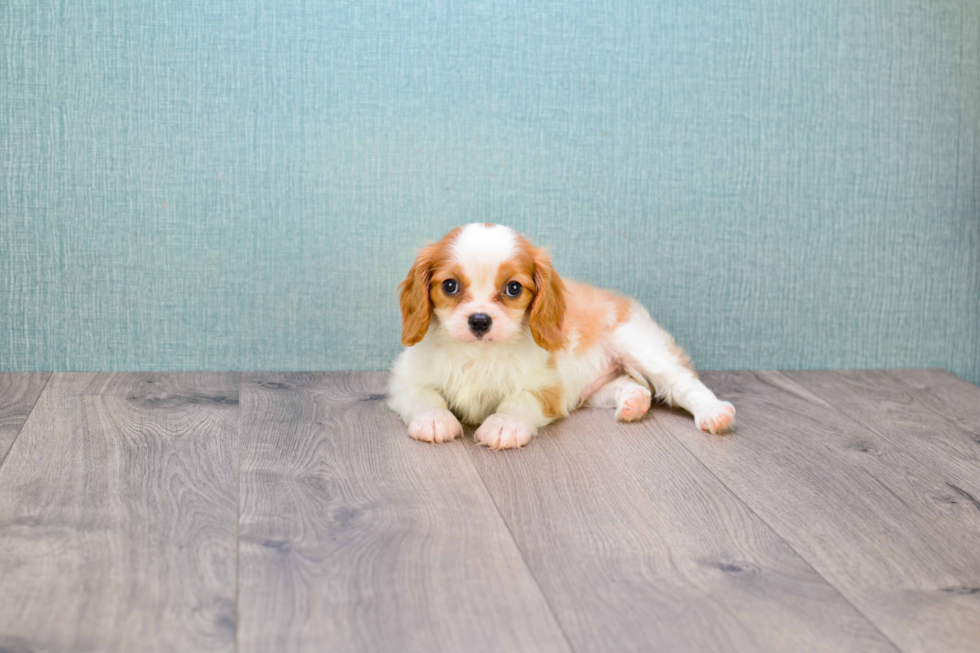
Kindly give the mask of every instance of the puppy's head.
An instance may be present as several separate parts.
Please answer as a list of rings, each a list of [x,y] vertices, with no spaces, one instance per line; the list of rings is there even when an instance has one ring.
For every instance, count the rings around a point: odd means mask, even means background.
[[[402,341],[407,347],[420,342],[430,328],[442,329],[451,339],[463,343],[479,343],[488,345],[510,341],[528,331],[539,346],[550,351],[560,349],[565,343],[562,328],[565,310],[564,287],[547,254],[507,227],[490,224],[470,224],[452,231],[439,241],[422,249],[404,282],[400,286],[403,323]]]

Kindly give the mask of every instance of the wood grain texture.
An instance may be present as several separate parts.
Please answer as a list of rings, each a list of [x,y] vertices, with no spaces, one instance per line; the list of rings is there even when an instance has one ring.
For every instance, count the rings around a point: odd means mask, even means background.
[[[234,650],[237,477],[238,378],[236,374],[54,374],[13,447],[0,476],[0,649],[19,651],[227,651]]]
[[[908,438],[885,437],[844,415],[836,407],[783,374],[771,372],[708,372],[703,375],[708,386],[737,406],[739,424],[733,437],[709,438],[696,431],[685,416],[669,415],[662,417],[670,432],[904,651],[976,651],[980,630],[980,510],[964,502],[950,503],[949,476],[922,462],[920,450],[909,445]]]
[[[243,383],[242,398],[239,644],[240,651],[568,651],[567,643],[460,442],[432,446],[408,439],[404,426],[383,402],[386,374],[248,374]]]
[[[930,369],[913,369],[911,370],[888,370],[888,375],[898,379],[913,389],[919,402],[944,416],[947,420],[955,424],[973,443],[980,445],[980,387],[966,381],[944,370]]]
[[[0,373],[0,466],[5,459],[10,449],[48,380],[50,373]]]
[[[952,504],[969,501],[968,497],[980,497],[980,421],[974,423],[970,431],[948,418],[942,412],[928,408],[917,390],[898,377],[881,370],[848,370],[789,372],[784,374],[823,399],[858,425],[906,452],[934,475],[944,477],[950,490],[946,499]],[[972,407],[980,416],[980,388],[971,401],[964,401],[964,406],[951,414],[962,416]],[[951,393],[940,393],[942,397]]]
[[[523,451],[494,452],[469,444],[468,451],[576,651],[895,651],[894,646],[770,529],[653,420],[627,425],[616,424],[611,410],[581,410],[545,430]]]
[[[640,424],[617,425],[608,410],[580,411],[547,429],[523,451],[488,452],[468,441],[436,446],[413,442],[383,401],[384,374],[249,374],[240,397],[238,374],[0,374],[0,445],[10,449],[0,471],[0,651],[231,651],[253,651],[606,651],[974,651],[980,635],[980,389],[938,369],[834,372],[706,372],[706,383],[739,407],[738,430],[728,438],[698,432],[688,415],[659,407]]]

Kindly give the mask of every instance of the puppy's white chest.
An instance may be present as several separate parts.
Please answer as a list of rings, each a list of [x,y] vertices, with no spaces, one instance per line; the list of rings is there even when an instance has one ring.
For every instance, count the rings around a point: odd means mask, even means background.
[[[443,394],[450,406],[465,423],[478,424],[495,411],[504,400],[525,390],[537,389],[545,380],[547,373],[547,356],[539,356],[532,352],[508,351],[504,352],[490,352],[480,355],[465,355],[447,356],[440,374]]]

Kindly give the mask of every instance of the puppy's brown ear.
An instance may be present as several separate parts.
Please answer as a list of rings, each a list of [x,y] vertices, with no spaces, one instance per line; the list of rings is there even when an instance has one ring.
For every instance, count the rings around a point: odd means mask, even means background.
[[[551,261],[545,251],[536,248],[533,255],[535,269],[534,273],[535,295],[530,307],[529,325],[533,338],[538,346],[549,351],[561,349],[566,343],[562,331],[566,307],[564,294],[565,290],[563,282],[552,266]]]
[[[411,346],[422,340],[426,333],[429,325],[431,309],[431,303],[429,295],[429,285],[435,246],[429,245],[420,251],[406,278],[400,285],[400,304],[402,316],[402,345]]]

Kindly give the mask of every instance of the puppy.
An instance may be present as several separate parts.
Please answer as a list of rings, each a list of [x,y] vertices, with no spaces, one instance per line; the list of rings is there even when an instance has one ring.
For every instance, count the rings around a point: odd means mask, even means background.
[[[722,434],[734,425],[735,409],[730,403],[721,401],[698,378],[686,355],[638,302],[617,294],[560,278],[546,253],[509,228],[492,224],[471,224],[455,229],[439,241],[422,249],[400,288],[403,351],[396,360],[391,374],[389,406],[407,423],[410,437],[427,442],[450,442],[462,433],[461,421],[479,426],[473,435],[478,443],[493,449],[524,447],[539,428],[581,406],[616,408],[616,419],[629,422],[642,418],[650,408],[652,396],[691,412],[699,429]]]

